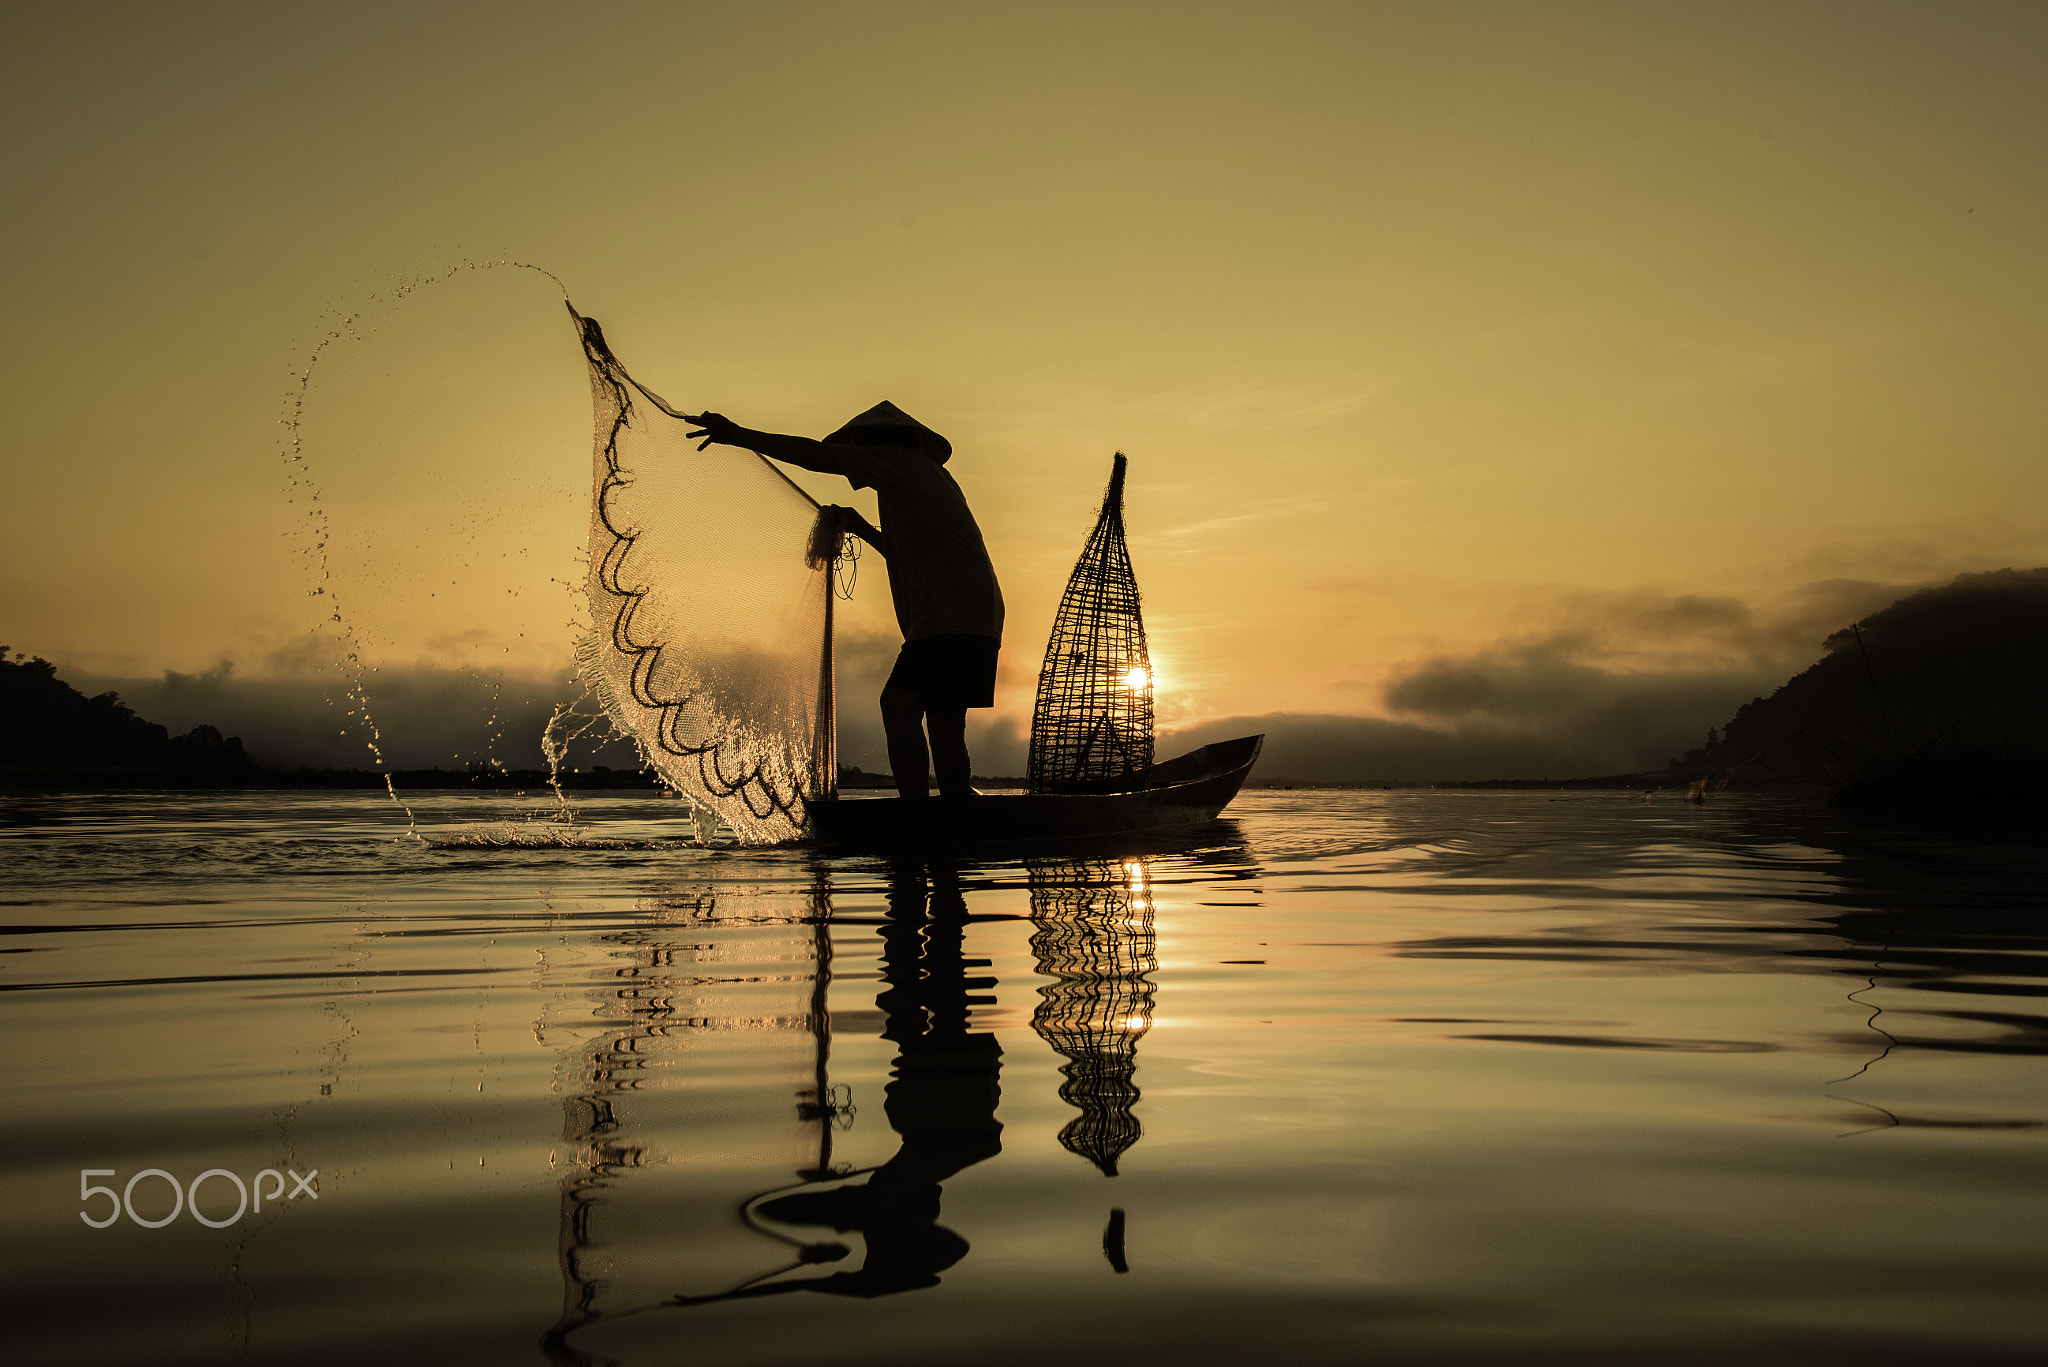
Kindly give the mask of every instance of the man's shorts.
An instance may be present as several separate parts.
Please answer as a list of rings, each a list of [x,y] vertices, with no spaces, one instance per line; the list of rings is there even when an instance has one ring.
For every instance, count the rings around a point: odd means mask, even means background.
[[[928,705],[946,705],[969,708],[991,708],[1000,642],[997,638],[973,634],[951,633],[905,642],[885,686],[921,695]]]

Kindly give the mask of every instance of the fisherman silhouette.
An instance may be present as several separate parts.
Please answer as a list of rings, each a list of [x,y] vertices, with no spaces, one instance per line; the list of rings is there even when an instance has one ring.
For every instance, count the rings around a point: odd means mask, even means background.
[[[963,799],[974,795],[964,729],[967,709],[991,707],[1004,610],[1000,588],[977,524],[960,489],[944,467],[952,452],[950,442],[886,400],[863,412],[821,441],[746,429],[714,412],[694,415],[688,437],[738,447],[814,472],[843,476],[855,487],[875,489],[881,525],[878,529],[851,509],[841,509],[847,527],[888,561],[892,600],[905,642],[880,698],[891,766],[900,797],[928,798],[928,768],[943,798]]]
[[[992,978],[968,976],[967,970],[987,963],[963,958],[963,933],[968,915],[954,869],[903,863],[890,870],[889,914],[881,929],[883,990],[876,1000],[886,1019],[882,1035],[899,1049],[885,1093],[884,1114],[901,1141],[898,1151],[863,1183],[777,1197],[754,1206],[755,1213],[784,1224],[861,1232],[868,1251],[861,1269],[756,1285],[714,1295],[674,1298],[669,1304],[684,1306],[805,1291],[867,1299],[932,1286],[970,1250],[967,1240],[939,1224],[943,1181],[1001,1152],[999,1107],[1001,1048],[994,1034],[970,1032],[972,1005],[993,1000],[970,995],[995,985]],[[803,1261],[835,1260],[846,1252],[839,1245],[811,1245]]]

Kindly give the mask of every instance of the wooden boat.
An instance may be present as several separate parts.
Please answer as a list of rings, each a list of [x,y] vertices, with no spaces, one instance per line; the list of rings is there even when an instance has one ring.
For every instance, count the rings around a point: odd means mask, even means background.
[[[859,848],[911,845],[951,845],[1027,841],[1066,840],[1170,828],[1213,820],[1238,792],[1257,759],[1265,737],[1258,735],[1211,744],[1119,779],[1103,780],[1054,793],[981,795],[968,801],[830,798],[807,804],[810,835],[827,843]]]

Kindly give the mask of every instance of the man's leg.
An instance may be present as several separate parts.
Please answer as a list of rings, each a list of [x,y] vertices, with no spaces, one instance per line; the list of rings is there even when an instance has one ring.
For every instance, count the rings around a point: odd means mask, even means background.
[[[925,707],[925,725],[929,733],[931,758],[941,796],[947,798],[964,798],[972,796],[971,763],[964,738],[965,706],[939,704]]]
[[[905,798],[924,798],[929,796],[929,756],[923,725],[925,709],[923,695],[901,689],[885,686],[880,701],[890,763],[899,796]]]

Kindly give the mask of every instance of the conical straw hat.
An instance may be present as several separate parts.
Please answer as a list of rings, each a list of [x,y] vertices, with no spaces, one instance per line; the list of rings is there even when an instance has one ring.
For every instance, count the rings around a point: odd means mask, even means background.
[[[862,428],[895,428],[924,434],[928,438],[927,447],[942,464],[951,457],[952,449],[949,441],[890,402],[885,400],[851,419],[825,438],[826,443],[836,441]]]

